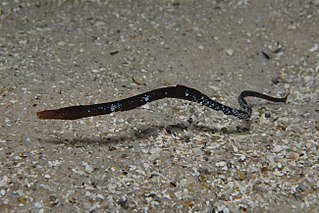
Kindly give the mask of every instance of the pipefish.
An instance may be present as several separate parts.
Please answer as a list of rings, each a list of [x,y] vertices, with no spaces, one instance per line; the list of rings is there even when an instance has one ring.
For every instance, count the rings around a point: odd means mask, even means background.
[[[165,98],[172,98],[185,100],[197,103],[210,108],[214,110],[223,112],[226,115],[231,115],[244,120],[249,120],[252,113],[252,109],[245,99],[247,97],[255,97],[274,102],[286,102],[289,93],[284,97],[279,98],[270,96],[257,92],[248,90],[242,91],[238,98],[238,102],[241,108],[242,109],[237,109],[230,107],[211,99],[208,96],[197,90],[183,85],[177,85],[175,86],[158,88],[153,90],[120,100],[97,104],[72,106],[58,109],[48,110],[37,112],[38,119],[48,119],[71,120],[79,119],[87,117],[103,115],[121,111],[125,111],[132,110],[148,103]]]

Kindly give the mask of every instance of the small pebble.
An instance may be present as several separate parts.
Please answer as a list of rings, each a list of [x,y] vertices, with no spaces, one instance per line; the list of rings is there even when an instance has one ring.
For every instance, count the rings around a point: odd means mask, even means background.
[[[195,148],[193,148],[194,155],[197,156],[203,155],[204,152],[203,152],[201,148],[197,147]]]
[[[311,48],[309,50],[310,52],[314,52],[318,50],[319,49],[319,45],[317,44],[316,44]]]
[[[245,161],[246,157],[245,155],[241,155],[239,159],[241,162]]]
[[[42,208],[44,206],[39,202],[35,202],[34,205],[36,208]]]
[[[277,153],[283,150],[283,147],[279,145],[275,145],[273,150],[276,154]]]
[[[230,49],[226,49],[225,51],[228,55],[232,56],[234,51],[235,50]]]
[[[218,167],[223,167],[227,164],[226,161],[219,161],[221,162],[217,162],[215,165]]]
[[[158,154],[163,150],[161,148],[157,147],[153,148],[151,148],[150,153],[153,154]]]
[[[241,181],[245,179],[246,177],[246,176],[243,172],[238,169],[236,169],[235,176],[236,181],[237,180],[241,180]]]
[[[82,165],[85,166],[85,171],[88,173],[92,173],[94,169],[91,167],[93,166],[91,166],[87,163],[86,162],[82,162]]]

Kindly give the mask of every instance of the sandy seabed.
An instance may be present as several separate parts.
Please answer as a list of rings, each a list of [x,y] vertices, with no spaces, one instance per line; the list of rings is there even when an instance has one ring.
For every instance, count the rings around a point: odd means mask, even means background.
[[[0,1],[0,128],[0,211],[79,212],[243,212],[318,212],[319,166],[319,33],[319,2],[314,0],[270,1],[235,0],[201,1],[190,0],[136,1],[63,0],[55,1],[8,1]],[[130,111],[72,121],[39,120],[36,115],[38,111],[82,104],[90,104],[116,100],[161,87],[180,84],[196,88],[218,101],[233,107],[239,107],[236,100],[241,91],[249,89],[280,97],[290,92],[287,103],[274,103],[252,98],[248,100],[254,109],[250,122],[239,120],[196,104],[174,99],[165,99],[150,103],[138,109]]]

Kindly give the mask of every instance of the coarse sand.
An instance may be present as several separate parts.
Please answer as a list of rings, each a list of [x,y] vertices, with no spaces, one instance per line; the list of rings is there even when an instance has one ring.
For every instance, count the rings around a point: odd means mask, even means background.
[[[159,0],[155,1],[89,0],[64,0],[52,1],[2,0],[0,4],[0,206],[1,212],[221,212],[318,212],[319,165],[319,0],[264,1],[260,0]],[[247,122],[183,100],[163,99],[131,111],[71,121],[39,120],[36,115],[38,111],[75,105],[99,103],[120,99],[161,87],[180,84],[195,88],[224,104],[238,108],[237,97],[241,91],[249,89],[281,98],[290,91],[287,103],[271,103],[260,99],[248,98],[254,110],[251,119]]]

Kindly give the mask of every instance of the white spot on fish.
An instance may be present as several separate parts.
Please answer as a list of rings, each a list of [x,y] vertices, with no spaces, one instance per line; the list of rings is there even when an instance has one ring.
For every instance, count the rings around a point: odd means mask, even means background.
[[[110,109],[111,113],[112,112],[116,111],[116,109],[121,107],[122,105],[118,103],[116,104],[111,104]]]
[[[146,102],[148,102],[150,100],[151,96],[147,95],[143,96],[142,99]]]

